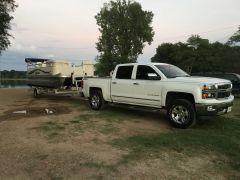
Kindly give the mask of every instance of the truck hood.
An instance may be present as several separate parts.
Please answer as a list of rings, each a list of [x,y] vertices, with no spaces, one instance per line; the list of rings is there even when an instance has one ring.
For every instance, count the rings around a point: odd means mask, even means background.
[[[168,79],[168,80],[176,82],[191,83],[209,84],[213,84],[228,83],[232,83],[229,80],[216,78],[206,77],[194,76],[190,76],[188,77],[180,77],[172,78]]]

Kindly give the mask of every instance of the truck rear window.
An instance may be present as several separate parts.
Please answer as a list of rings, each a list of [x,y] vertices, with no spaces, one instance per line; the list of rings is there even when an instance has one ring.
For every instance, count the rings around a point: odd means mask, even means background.
[[[117,70],[116,78],[119,79],[131,79],[133,68],[133,66],[119,66]]]

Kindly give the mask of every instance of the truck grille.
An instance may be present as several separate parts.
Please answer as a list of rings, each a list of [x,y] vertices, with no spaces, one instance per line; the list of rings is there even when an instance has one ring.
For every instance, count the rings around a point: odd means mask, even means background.
[[[221,92],[217,93],[217,98],[227,98],[232,94],[229,92]]]
[[[218,85],[218,88],[219,90],[224,89],[231,89],[231,84],[225,84],[223,85]]]
[[[222,85],[218,85],[216,96],[217,99],[226,98],[228,98],[231,94],[232,89],[231,88],[231,84],[220,84]]]

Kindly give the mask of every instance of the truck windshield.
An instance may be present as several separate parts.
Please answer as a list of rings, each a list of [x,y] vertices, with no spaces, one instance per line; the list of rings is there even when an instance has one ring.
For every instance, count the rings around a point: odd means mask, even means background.
[[[238,74],[236,74],[239,80],[240,82],[240,75]]]
[[[191,76],[179,68],[175,66],[171,65],[155,65],[167,78],[171,78],[182,77]]]

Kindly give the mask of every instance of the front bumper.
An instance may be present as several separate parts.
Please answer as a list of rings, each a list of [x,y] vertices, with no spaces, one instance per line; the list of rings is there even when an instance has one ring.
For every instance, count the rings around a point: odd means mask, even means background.
[[[196,104],[195,108],[196,108],[197,115],[200,116],[209,116],[220,115],[225,114],[231,111],[231,107],[233,106],[233,99],[232,101],[223,103],[205,104]]]

